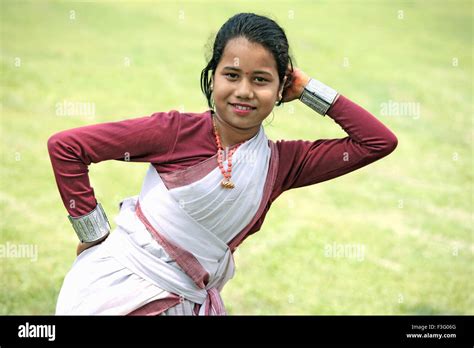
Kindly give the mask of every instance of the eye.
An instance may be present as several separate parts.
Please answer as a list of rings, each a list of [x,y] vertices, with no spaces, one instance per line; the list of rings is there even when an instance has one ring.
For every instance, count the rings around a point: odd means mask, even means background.
[[[262,77],[255,77],[255,80],[259,83],[263,83],[268,82],[268,80]]]
[[[225,73],[224,75],[230,79],[232,79],[232,80],[237,78],[238,76],[237,74],[233,73]]]

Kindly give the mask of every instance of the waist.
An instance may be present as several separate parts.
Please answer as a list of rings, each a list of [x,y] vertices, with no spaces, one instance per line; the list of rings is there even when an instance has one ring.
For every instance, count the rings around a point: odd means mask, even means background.
[[[213,295],[216,303],[221,303],[220,296],[216,296],[227,281],[226,276],[229,272],[224,272],[233,262],[230,251],[228,257],[221,260],[225,264],[210,275],[189,252],[176,246],[167,246],[165,240],[157,240],[150,230],[149,222],[144,221],[144,216],[137,213],[138,200],[136,196],[123,201],[119,215],[115,219],[117,228],[104,243],[114,257],[126,267],[138,275],[164,290],[174,293],[199,304],[203,304],[210,295],[209,290]]]

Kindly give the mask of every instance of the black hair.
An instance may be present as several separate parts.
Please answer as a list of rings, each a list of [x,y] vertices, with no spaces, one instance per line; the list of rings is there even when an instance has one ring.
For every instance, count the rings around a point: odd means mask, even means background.
[[[257,43],[261,45],[271,52],[276,62],[280,84],[282,83],[287,72],[288,64],[290,68],[284,88],[291,85],[291,74],[293,71],[293,64],[289,52],[289,44],[284,30],[272,19],[252,13],[239,13],[227,20],[220,29],[215,38],[212,52],[212,56],[206,66],[201,73],[201,89],[207,99],[208,105],[212,110],[214,107],[211,100],[212,92],[212,77],[215,73],[216,67],[220,61],[226,45],[232,38],[243,37],[253,43]],[[277,106],[282,105],[282,100],[278,100]]]

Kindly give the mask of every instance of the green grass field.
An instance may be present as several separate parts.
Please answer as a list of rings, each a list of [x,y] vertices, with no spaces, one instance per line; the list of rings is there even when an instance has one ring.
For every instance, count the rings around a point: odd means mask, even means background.
[[[75,258],[76,238],[56,187],[46,145],[48,137],[58,131],[84,125],[144,116],[157,111],[177,110],[199,112],[207,108],[199,87],[199,74],[205,64],[206,46],[226,19],[237,12],[255,12],[273,17],[286,29],[297,66],[372,112],[398,136],[399,144],[395,152],[380,161],[337,179],[284,193],[274,204],[261,231],[247,240],[236,253],[237,272],[222,293],[229,314],[474,314],[473,243],[472,1],[278,1],[270,3],[245,1],[141,2],[21,2],[1,0],[1,225],[0,247],[26,245],[37,247],[37,260],[3,254],[0,258],[0,314],[53,314],[62,280]],[[90,166],[90,178],[98,201],[102,202],[112,224],[120,199],[138,194],[148,164],[108,161]],[[343,130],[328,117],[322,118],[297,101],[275,111],[274,120],[265,127],[270,139],[313,139],[345,137]],[[65,101],[95,104],[95,116],[57,116],[57,105]],[[417,104],[420,114],[383,113],[383,105],[393,102]],[[326,254],[327,247],[363,245],[363,258]]]

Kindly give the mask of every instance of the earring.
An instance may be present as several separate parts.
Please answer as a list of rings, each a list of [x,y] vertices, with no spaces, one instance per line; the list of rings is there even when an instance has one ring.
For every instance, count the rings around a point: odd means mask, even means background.
[[[214,110],[215,106],[215,103],[213,95],[213,91],[211,89],[211,94],[210,98],[211,100],[211,104]]]
[[[275,103],[276,106],[280,101],[281,103],[282,97],[282,95],[279,95],[279,98]]]

